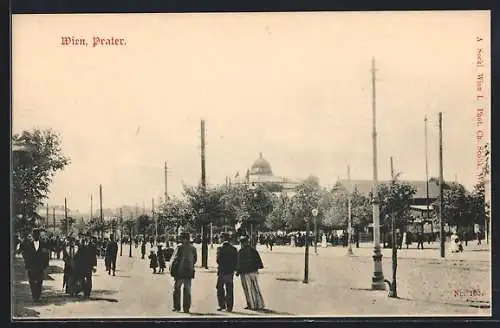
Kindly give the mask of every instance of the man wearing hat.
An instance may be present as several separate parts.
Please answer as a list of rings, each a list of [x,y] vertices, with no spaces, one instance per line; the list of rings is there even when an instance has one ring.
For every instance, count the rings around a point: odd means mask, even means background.
[[[216,288],[219,307],[218,311],[225,310],[229,312],[232,312],[234,301],[233,291],[234,289],[233,279],[237,264],[238,254],[237,249],[229,243],[229,233],[224,232],[219,236],[223,242],[221,246],[217,248],[217,256],[216,258],[218,266],[217,276],[218,275]]]
[[[24,245],[22,254],[25,262],[25,267],[28,274],[29,284],[31,289],[32,297],[35,302],[39,301],[41,295],[44,272],[49,265],[49,251],[47,246],[40,238],[40,230],[35,228],[32,233],[32,240],[28,240]]]
[[[191,244],[189,232],[182,232],[179,237],[181,244],[175,249],[170,266],[170,272],[175,281],[174,283],[173,300],[173,311],[177,312],[180,311],[181,304],[180,300],[181,286],[183,286],[183,310],[185,313],[189,313],[191,302],[191,283],[195,275],[195,269],[194,267],[197,261],[197,252],[195,247]]]
[[[110,234],[110,239],[107,243],[105,253],[105,258],[106,268],[108,272],[108,275],[112,274],[111,273],[111,269],[113,272],[113,276],[115,276],[116,267],[116,263],[118,250],[118,246],[117,242],[116,242],[113,234]]]

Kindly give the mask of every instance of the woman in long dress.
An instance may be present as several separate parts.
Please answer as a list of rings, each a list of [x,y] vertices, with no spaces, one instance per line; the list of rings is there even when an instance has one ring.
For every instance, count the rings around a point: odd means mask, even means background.
[[[238,258],[236,274],[241,276],[241,282],[248,306],[244,309],[257,310],[263,310],[265,306],[258,282],[258,270],[264,268],[261,258],[257,250],[250,246],[248,236],[244,236],[240,238],[240,240],[242,246],[238,253]]]

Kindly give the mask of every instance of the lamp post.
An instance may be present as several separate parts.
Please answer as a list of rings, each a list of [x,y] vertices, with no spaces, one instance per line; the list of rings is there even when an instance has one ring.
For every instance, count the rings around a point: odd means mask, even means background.
[[[250,218],[250,240],[252,247],[256,247],[256,243],[257,244],[254,237],[253,226],[253,218]],[[257,198],[257,194],[256,190],[257,188],[254,183],[253,181],[248,187],[248,189],[251,193],[252,191],[252,196],[254,200]]]
[[[316,208],[312,210],[312,214],[314,219],[313,224],[314,222],[314,250],[316,255],[318,254],[317,251],[317,222],[318,208],[317,210]]]
[[[309,232],[309,218],[305,217],[306,225],[305,244],[305,255],[304,272],[304,276],[303,283],[308,283],[309,277],[309,242],[308,238]]]
[[[349,256],[353,255],[352,246],[353,233],[352,224],[352,198],[351,194],[352,190],[350,175],[350,166],[348,166],[347,171],[348,169],[347,175],[348,173],[348,182],[349,186],[348,195],[348,244],[347,255]]]
[[[131,219],[128,223],[129,237],[129,257],[132,257],[132,231],[134,222]]]

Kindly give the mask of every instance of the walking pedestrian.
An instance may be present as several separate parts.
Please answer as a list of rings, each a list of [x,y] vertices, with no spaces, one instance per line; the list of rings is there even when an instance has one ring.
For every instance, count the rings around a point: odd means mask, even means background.
[[[156,272],[156,268],[158,267],[158,259],[156,254],[153,249],[152,251],[151,249],[150,254],[148,257],[150,260],[150,265],[149,265],[152,270],[153,268],[153,274],[157,273]]]
[[[75,256],[75,278],[77,282],[81,283],[84,294],[84,297],[89,298],[92,290],[92,274],[96,272],[97,266],[97,247],[91,242],[91,238],[89,232],[86,237],[83,238],[82,243],[79,248]]]
[[[241,248],[238,253],[236,276],[241,275],[241,281],[244,293],[246,298],[247,306],[245,309],[258,310],[263,310],[265,306],[258,282],[258,270],[264,268],[261,258],[257,250],[250,246],[248,236],[244,236],[240,238]]]
[[[424,237],[423,233],[419,231],[417,234],[417,249],[420,249],[420,247],[423,251],[424,247]]]
[[[141,247],[141,251],[142,257],[140,258],[145,259],[146,247],[146,241],[144,240],[142,240]]]
[[[228,312],[232,312],[234,303],[234,285],[233,280],[236,269],[238,257],[238,251],[229,241],[229,233],[223,232],[220,236],[223,244],[217,248],[217,253],[216,260],[218,265],[217,278],[217,283],[216,285],[218,302],[219,306],[218,311],[226,310]]]
[[[162,244],[158,244],[158,249],[157,254],[159,266],[159,273],[164,273],[164,269],[166,268],[165,256],[163,246]]]
[[[36,228],[32,230],[32,238],[28,238],[23,244],[22,249],[22,254],[27,272],[33,301],[37,302],[40,300],[42,289],[42,285],[45,271],[49,265],[49,251],[46,244],[40,240],[40,230]]]
[[[111,273],[111,269],[113,272],[113,276],[115,276],[116,267],[116,263],[118,250],[118,246],[117,242],[116,242],[113,234],[110,235],[110,239],[108,242],[106,246],[105,257],[106,268],[108,272],[108,275],[112,274]]]
[[[171,275],[174,279],[173,304],[173,311],[180,311],[181,303],[181,287],[183,287],[183,310],[185,313],[189,313],[191,302],[191,283],[195,276],[195,269],[194,267],[197,261],[197,252],[195,247],[191,243],[189,233],[183,232],[179,235],[181,244],[177,246],[172,257],[170,268]]]

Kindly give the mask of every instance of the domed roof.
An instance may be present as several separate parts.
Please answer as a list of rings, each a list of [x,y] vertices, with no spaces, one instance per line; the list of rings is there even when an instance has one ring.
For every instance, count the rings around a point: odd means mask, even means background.
[[[251,168],[250,173],[251,174],[256,175],[254,174],[261,175],[273,175],[270,163],[262,157],[262,153],[260,153],[258,158],[256,159]]]

